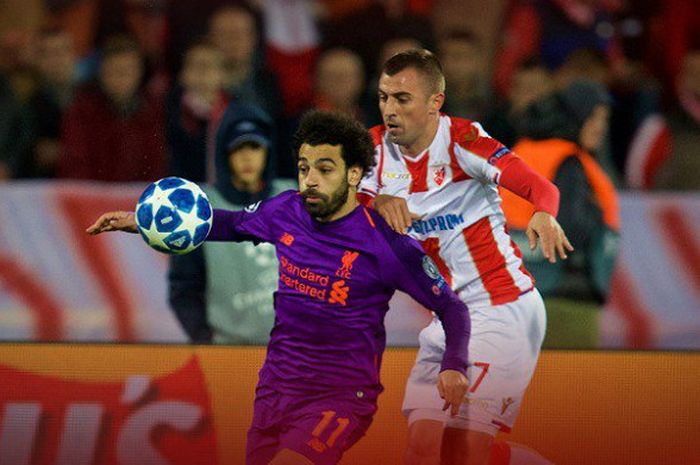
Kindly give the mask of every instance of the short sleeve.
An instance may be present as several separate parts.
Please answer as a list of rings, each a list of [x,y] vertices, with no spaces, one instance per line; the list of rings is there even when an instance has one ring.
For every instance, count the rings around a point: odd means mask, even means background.
[[[515,157],[512,151],[495,139],[490,136],[479,123],[469,122],[462,122],[452,129],[452,138],[454,142],[454,151],[458,164],[469,176],[487,183],[498,184],[501,172],[511,158]]]

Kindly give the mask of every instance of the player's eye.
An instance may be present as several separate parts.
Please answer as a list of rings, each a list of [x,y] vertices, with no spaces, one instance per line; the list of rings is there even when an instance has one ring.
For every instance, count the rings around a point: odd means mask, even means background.
[[[307,173],[308,171],[308,167],[303,165],[298,167],[298,171],[303,174]]]
[[[383,102],[386,102],[388,98],[386,94],[379,94],[379,100]]]

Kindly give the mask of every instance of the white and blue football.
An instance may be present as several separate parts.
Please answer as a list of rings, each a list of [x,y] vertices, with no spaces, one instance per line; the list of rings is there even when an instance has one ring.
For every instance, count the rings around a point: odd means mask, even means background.
[[[142,193],[136,206],[135,217],[140,234],[149,246],[161,252],[171,254],[187,254],[202,244],[208,235],[212,225],[213,216],[211,205],[206,195],[198,185],[185,179],[177,177],[167,177],[150,184]]]

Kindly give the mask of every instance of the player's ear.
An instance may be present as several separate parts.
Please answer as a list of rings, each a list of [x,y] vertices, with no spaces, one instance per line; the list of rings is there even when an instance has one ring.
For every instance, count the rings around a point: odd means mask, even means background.
[[[347,182],[353,187],[357,187],[359,184],[362,177],[362,173],[363,171],[361,167],[357,166],[353,166],[348,169],[348,175]]]
[[[431,95],[430,100],[430,114],[435,114],[439,113],[444,103],[445,98],[445,94],[443,92]]]

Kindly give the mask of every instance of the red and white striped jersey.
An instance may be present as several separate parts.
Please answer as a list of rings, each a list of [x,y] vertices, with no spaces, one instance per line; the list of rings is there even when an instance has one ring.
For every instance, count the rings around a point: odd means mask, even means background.
[[[476,306],[498,305],[513,301],[534,286],[534,281],[523,265],[520,251],[505,230],[505,221],[497,188],[500,175],[500,162],[513,155],[510,150],[488,135],[478,123],[441,114],[437,133],[430,146],[415,158],[402,155],[397,145],[392,143],[386,135],[384,125],[370,129],[375,143],[376,168],[360,183],[358,192],[373,197],[379,194],[399,196],[407,199],[409,210],[421,216],[420,220],[414,221],[409,233],[421,242],[426,252],[435,262],[453,289],[467,305]]]

